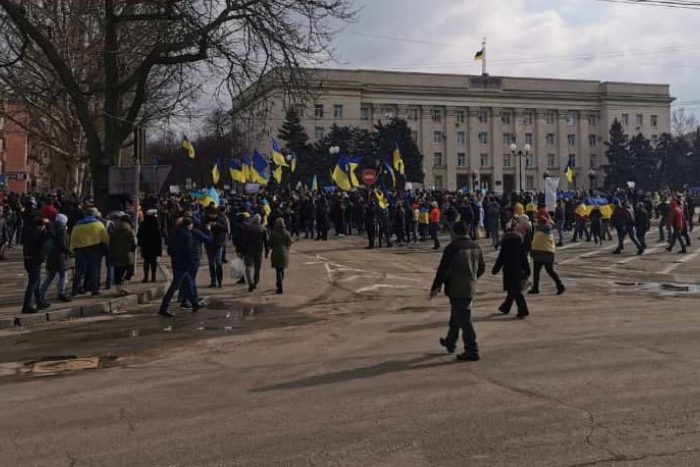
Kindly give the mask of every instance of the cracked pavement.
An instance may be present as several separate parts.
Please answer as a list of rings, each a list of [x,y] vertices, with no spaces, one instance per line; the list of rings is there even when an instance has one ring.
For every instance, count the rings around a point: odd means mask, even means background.
[[[398,249],[366,252],[357,238],[327,242],[295,242],[284,297],[272,294],[274,276],[265,264],[262,291],[251,295],[233,285],[211,292],[213,307],[196,315],[180,311],[172,322],[154,316],[155,304],[117,318],[86,320],[0,332],[0,363],[22,362],[54,355],[111,356],[110,364],[97,369],[46,377],[0,376],[0,449],[3,466],[236,466],[240,465],[517,466],[700,466],[700,315],[695,294],[654,293],[617,282],[658,280],[650,270],[654,261],[622,259],[624,267],[639,266],[635,271],[611,268],[604,275],[591,272],[606,259],[577,244],[561,256],[569,262],[558,268],[569,289],[563,296],[556,296],[547,276],[543,276],[542,296],[528,297],[532,316],[522,322],[495,312],[503,296],[500,277],[483,277],[474,307],[474,319],[483,358],[479,363],[456,363],[436,342],[446,329],[448,302],[442,297],[428,303],[426,293],[439,257],[424,245],[417,251]],[[692,259],[678,266],[677,274],[688,275],[700,270],[700,260]]]

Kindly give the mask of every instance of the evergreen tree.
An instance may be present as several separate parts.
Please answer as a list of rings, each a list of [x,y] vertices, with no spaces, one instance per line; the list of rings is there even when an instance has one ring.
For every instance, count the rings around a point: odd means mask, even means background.
[[[654,151],[649,140],[640,133],[630,140],[629,145],[629,151],[633,161],[632,170],[632,178],[629,180],[634,180],[640,189],[649,190],[658,189],[660,182],[658,175],[659,173],[659,161],[657,152]]]
[[[295,186],[298,181],[310,185],[313,176],[319,165],[312,147],[308,144],[309,138],[298,114],[294,107],[290,107],[286,112],[285,119],[280,128],[277,136],[284,146],[285,153],[293,152],[297,157],[297,165],[295,173],[291,174],[285,168],[285,177],[290,177],[291,186]]]
[[[613,189],[625,186],[627,181],[632,181],[634,161],[630,154],[629,147],[628,138],[624,131],[620,122],[616,118],[612,124],[609,133],[609,141],[604,143],[607,147],[606,156],[608,163],[604,167],[606,175],[605,184],[606,188]]]

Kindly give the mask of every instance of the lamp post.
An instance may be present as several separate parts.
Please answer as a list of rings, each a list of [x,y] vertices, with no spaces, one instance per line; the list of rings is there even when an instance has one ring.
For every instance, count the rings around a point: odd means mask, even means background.
[[[472,191],[476,192],[477,183],[478,173],[475,171],[477,170],[473,170],[471,174],[472,182]]]
[[[589,178],[590,184],[590,188],[591,190],[594,189],[594,184],[596,175],[596,171],[591,167],[588,171],[587,173]]]
[[[527,157],[530,155],[531,147],[528,143],[525,145],[522,150],[519,150],[516,144],[514,142],[510,147],[513,157],[517,156],[520,160],[519,165],[519,181],[518,192],[523,193],[522,176],[523,157]]]

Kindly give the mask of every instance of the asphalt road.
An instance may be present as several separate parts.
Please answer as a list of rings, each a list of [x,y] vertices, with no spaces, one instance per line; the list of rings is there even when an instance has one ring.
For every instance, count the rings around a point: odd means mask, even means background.
[[[557,297],[548,276],[542,275],[542,295],[529,298],[532,316],[523,322],[494,312],[503,296],[499,277],[484,277],[473,310],[483,360],[477,363],[457,363],[436,344],[445,331],[448,303],[441,297],[429,303],[425,295],[439,256],[424,246],[369,252],[356,237],[324,243],[296,242],[285,296],[272,294],[273,272],[266,270],[263,291],[251,295],[233,285],[211,296],[212,307],[195,315],[182,311],[174,321],[155,317],[155,306],[141,307],[126,315],[0,331],[0,464],[11,466],[49,466],[420,465],[475,466],[700,465],[700,324],[697,283],[700,261],[693,248],[690,255],[669,254],[651,243],[648,255],[615,257],[589,243],[576,243],[558,252],[559,269],[569,290]],[[47,359],[99,356],[99,368],[41,376]],[[493,264],[494,254],[486,248],[487,262]]]

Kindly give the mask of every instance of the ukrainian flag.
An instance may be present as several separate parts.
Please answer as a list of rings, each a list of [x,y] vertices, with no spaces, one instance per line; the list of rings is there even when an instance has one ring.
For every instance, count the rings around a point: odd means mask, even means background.
[[[296,170],[297,162],[297,155],[294,153],[292,153],[291,156],[291,160],[290,169],[293,174]]]
[[[405,165],[401,154],[400,149],[397,143],[395,143],[393,153],[393,166],[394,170],[403,176],[405,175]],[[395,186],[395,181],[394,184]]]
[[[359,187],[360,183],[356,176],[355,171],[362,159],[361,157],[350,158],[344,155],[341,155],[334,169],[331,174],[331,177],[339,188],[344,191],[350,191],[355,187]]]
[[[279,167],[288,167],[285,158],[279,145],[277,141],[273,137],[272,142],[272,159],[275,164]]]
[[[263,214],[263,224],[267,224],[267,220],[272,210],[267,199],[263,199],[261,202],[261,207]]]
[[[250,157],[246,155],[247,156],[243,156],[241,166],[242,164],[242,170],[245,181],[242,183],[247,183],[247,182],[252,180],[251,173],[251,169],[252,163]]]
[[[396,176],[394,171],[391,166],[387,163],[385,163],[385,168],[387,172],[391,176],[392,182],[392,187],[396,187]]]
[[[283,174],[283,170],[282,166],[277,165],[275,169],[271,172],[278,185],[280,185],[282,181]]]
[[[215,188],[211,187],[204,193],[192,193],[192,198],[197,199],[200,204],[204,207],[208,207],[212,202],[217,208],[220,204],[220,199],[218,191]]]
[[[569,184],[572,184],[574,180],[574,171],[570,161],[569,161],[565,169],[564,173],[567,180]]]
[[[374,192],[378,204],[381,209],[386,209],[389,207],[389,203],[384,194],[381,190],[380,190],[376,188],[375,187]]]
[[[253,155],[252,164],[250,167],[250,178],[252,181],[261,185],[267,185],[269,181],[268,168],[269,170],[269,164],[260,153],[256,150]]]
[[[246,183],[247,179],[245,174],[243,165],[239,162],[235,160],[231,159],[228,164],[229,168],[229,172],[232,180],[241,183]]]
[[[341,168],[339,164],[337,164],[331,174],[331,177],[335,183],[341,190],[346,191],[351,191],[353,187],[351,182],[348,176]]]
[[[474,57],[475,62],[476,61],[480,61],[484,60],[485,56],[485,52],[483,48],[477,52],[476,53]]]
[[[218,185],[219,182],[221,177],[222,170],[222,163],[220,159],[217,159],[216,163],[215,164],[212,169],[212,180],[214,185]]]
[[[183,139],[181,144],[183,149],[185,150],[186,154],[189,158],[194,159],[195,157],[195,151],[194,147],[190,141],[188,139],[186,135],[183,135]]]

